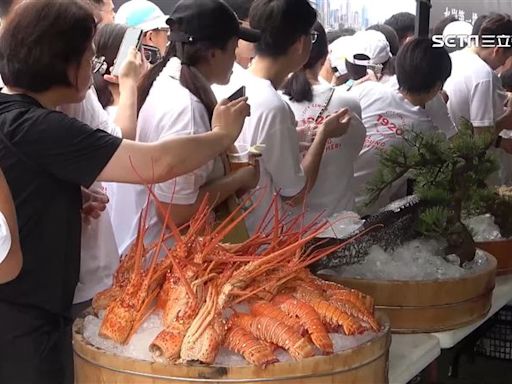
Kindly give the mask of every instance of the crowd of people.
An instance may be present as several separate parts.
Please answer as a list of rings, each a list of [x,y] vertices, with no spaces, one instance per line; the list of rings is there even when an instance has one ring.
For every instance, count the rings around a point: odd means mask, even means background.
[[[381,152],[403,143],[406,132],[441,133],[450,141],[464,119],[478,131],[492,131],[497,137],[494,150],[502,163],[498,184],[512,181],[512,114],[506,89],[511,89],[512,47],[470,45],[450,54],[445,48],[435,47],[431,38],[414,36],[414,15],[401,13],[364,31],[326,32],[308,0],[180,0],[168,16],[148,0],[129,0],[115,12],[112,0],[1,0],[0,73],[3,84],[0,95],[0,328],[0,383],[73,383],[73,372],[70,325],[98,292],[108,287],[121,256],[127,254],[137,235],[142,210],[147,207],[145,239],[148,244],[157,239],[168,218],[184,228],[207,198],[214,221],[243,197],[256,207],[243,223],[247,237],[264,229],[275,212],[269,208],[275,200],[282,216],[302,217],[303,222],[326,219],[343,212],[370,213],[407,193],[407,178],[394,183],[372,207],[365,206],[366,187],[378,170]],[[512,35],[512,19],[506,14],[488,14],[472,27],[480,35]],[[127,29],[138,28],[143,32],[141,49],[131,49],[117,76],[111,72]],[[245,167],[233,168],[228,155],[254,148]],[[433,29],[440,33],[456,20],[446,20]],[[243,97],[229,97],[243,86]]]

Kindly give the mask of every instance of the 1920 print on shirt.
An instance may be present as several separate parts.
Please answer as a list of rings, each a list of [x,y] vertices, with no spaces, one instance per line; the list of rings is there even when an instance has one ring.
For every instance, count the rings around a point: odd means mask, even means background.
[[[302,115],[297,117],[297,129],[299,137],[299,141],[302,143],[301,150],[301,155],[306,156],[308,145],[312,143],[313,137],[313,130],[322,125],[332,114],[329,110],[325,114],[318,116],[319,112],[325,107],[322,103],[314,102],[304,108]],[[327,153],[333,151],[342,149],[342,137],[338,138],[329,138],[326,143],[324,153]]]
[[[398,144],[401,142],[405,132],[412,129],[412,124],[408,123],[402,113],[394,111],[389,111],[380,113],[372,117],[374,119],[373,124],[367,126],[367,135],[363,147],[363,152],[366,150],[383,150],[388,148],[394,144]]]

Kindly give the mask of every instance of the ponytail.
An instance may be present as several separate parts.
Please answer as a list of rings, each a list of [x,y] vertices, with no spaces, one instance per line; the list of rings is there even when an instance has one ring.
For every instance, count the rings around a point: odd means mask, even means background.
[[[287,80],[283,86],[283,93],[288,96],[290,100],[299,103],[306,101],[311,103],[313,100],[313,93],[312,86],[306,74],[306,70],[304,68],[292,74]]]
[[[193,44],[176,43],[176,55],[182,62],[180,78],[180,84],[196,97],[197,97],[206,109],[210,120],[211,121],[217,101],[211,87],[195,66],[202,60],[204,59],[206,54],[212,47],[208,42],[200,42]]]
[[[207,42],[199,42],[192,44],[177,43],[173,42],[168,48],[165,55],[162,60],[151,68],[144,76],[139,84],[138,93],[138,111],[139,113],[155,81],[158,76],[168,63],[172,57],[176,56],[181,62],[180,84],[196,97],[197,97],[207,110],[210,121],[213,116],[213,112],[217,103],[216,98],[210,86],[201,74],[195,67],[200,61],[205,59],[208,51],[213,48],[219,48]],[[227,41],[220,49],[225,48]]]
[[[317,40],[312,45],[309,58],[308,60],[301,69],[290,76],[282,88],[284,92],[291,100],[299,103],[304,101],[311,102],[313,101],[313,91],[312,86],[307,76],[307,71],[309,71],[316,67],[320,62],[325,61],[328,55],[328,48],[327,35],[321,23],[317,21],[312,28],[317,34]]]

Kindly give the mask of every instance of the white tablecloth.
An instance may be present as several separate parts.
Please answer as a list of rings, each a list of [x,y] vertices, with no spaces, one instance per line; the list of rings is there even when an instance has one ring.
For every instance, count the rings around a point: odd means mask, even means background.
[[[441,350],[439,344],[439,340],[434,336],[427,334],[414,334],[412,335],[393,335],[390,351],[389,380],[389,384],[406,384],[424,369],[440,355]]]

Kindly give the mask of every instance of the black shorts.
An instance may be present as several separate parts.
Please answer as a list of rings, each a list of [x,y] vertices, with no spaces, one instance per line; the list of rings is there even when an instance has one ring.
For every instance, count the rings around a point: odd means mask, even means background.
[[[0,302],[0,383],[25,384],[73,384],[73,359],[71,337],[71,325],[70,320],[59,316],[51,314],[39,309],[9,304]]]

